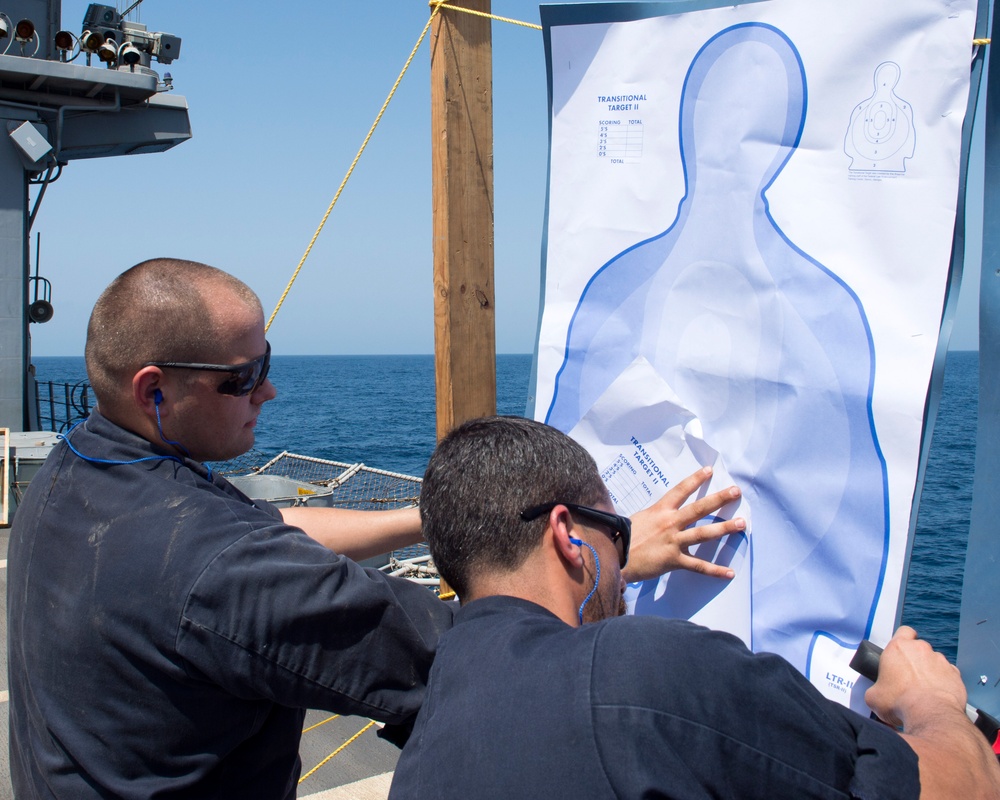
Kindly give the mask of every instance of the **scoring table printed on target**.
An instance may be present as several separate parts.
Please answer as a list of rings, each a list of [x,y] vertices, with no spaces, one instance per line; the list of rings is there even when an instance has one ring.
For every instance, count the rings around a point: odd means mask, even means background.
[[[598,134],[597,157],[608,160],[611,164],[637,163],[641,161],[643,150],[643,121],[639,118],[603,118],[598,121]]]
[[[652,497],[652,492],[644,476],[624,454],[620,454],[601,471],[601,476],[605,483],[611,496],[612,501],[619,513],[630,515],[646,507]]]

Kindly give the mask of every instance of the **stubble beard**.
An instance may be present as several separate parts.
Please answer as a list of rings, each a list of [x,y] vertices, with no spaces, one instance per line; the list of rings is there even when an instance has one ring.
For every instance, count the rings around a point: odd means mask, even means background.
[[[619,589],[620,579],[616,579],[613,583],[606,586],[599,586],[594,595],[583,609],[583,624],[627,615],[628,611],[624,595]]]

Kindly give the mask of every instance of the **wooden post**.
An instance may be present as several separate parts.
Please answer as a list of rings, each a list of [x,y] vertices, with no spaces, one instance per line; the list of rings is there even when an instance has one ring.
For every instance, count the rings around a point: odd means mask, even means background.
[[[492,68],[491,19],[442,8],[433,22],[431,43],[432,163],[436,402],[438,440],[464,420],[496,413],[496,382],[494,288]],[[456,0],[451,4],[490,13],[490,0]]]

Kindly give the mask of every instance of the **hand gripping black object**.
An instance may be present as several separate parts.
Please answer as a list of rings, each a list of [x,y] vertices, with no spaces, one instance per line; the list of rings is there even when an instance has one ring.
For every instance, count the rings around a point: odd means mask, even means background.
[[[863,676],[874,682],[878,677],[880,659],[883,649],[867,640],[862,640],[855,654],[850,663],[850,667]],[[983,711],[967,704],[966,713],[977,729],[981,731],[990,744],[1000,760],[1000,723],[997,719]]]

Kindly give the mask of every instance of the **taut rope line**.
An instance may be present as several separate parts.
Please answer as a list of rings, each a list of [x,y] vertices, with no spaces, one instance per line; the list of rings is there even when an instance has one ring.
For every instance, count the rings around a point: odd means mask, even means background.
[[[295,270],[264,327],[267,332],[290,291],[332,211],[368,144],[388,105],[392,99],[429,29],[440,9],[447,9],[467,13],[533,29],[542,30],[542,26],[447,4],[441,0],[430,0],[429,4],[433,10],[419,37],[374,121],[320,222]]]
[[[437,13],[437,8],[432,13],[376,117],[354,159],[321,220],[300,261],[280,298],[265,327],[265,333],[275,318],[311,251],[360,158],[367,146],[389,103],[392,99],[433,21]]]
[[[495,15],[475,10],[447,4],[441,0],[430,0],[429,4],[436,9],[440,8],[457,11],[470,14],[476,16],[488,18],[492,20],[508,23],[541,31],[543,27],[535,24]]]

